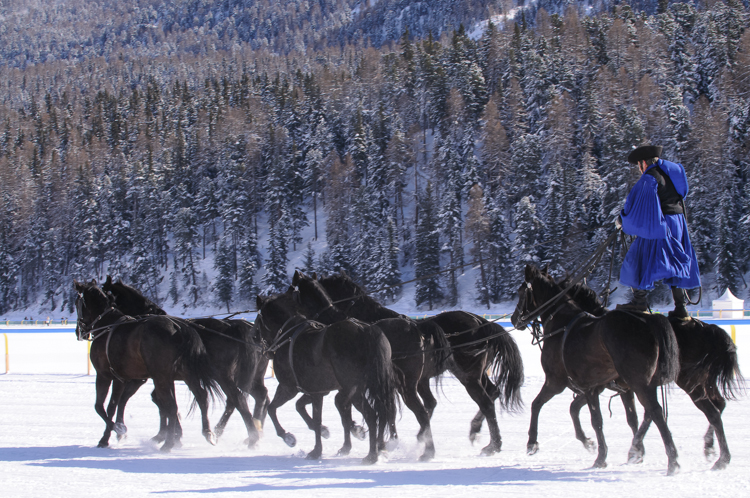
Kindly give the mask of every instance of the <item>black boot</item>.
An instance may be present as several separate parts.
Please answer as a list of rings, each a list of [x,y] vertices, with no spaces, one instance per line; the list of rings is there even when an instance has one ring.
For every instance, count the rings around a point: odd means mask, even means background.
[[[667,314],[669,318],[676,318],[686,320],[690,317],[686,309],[686,299],[685,292],[682,288],[672,287],[671,289],[673,298],[675,305],[675,309]]]
[[[629,303],[621,304],[616,306],[616,309],[629,311],[644,312],[649,312],[648,293],[645,289],[633,289],[633,297]]]

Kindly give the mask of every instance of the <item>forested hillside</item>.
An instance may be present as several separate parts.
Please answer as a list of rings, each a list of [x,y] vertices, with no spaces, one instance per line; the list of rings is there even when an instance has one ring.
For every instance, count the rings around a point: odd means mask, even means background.
[[[228,307],[247,305],[257,293],[286,289],[290,274],[289,255],[305,251],[304,269],[326,273],[345,269],[372,290],[399,284],[405,274],[423,276],[481,259],[473,298],[482,303],[512,300],[526,262],[546,263],[560,277],[577,266],[610,233],[610,225],[638,173],[624,161],[632,145],[649,142],[664,145],[664,157],[685,164],[690,179],[689,224],[701,266],[705,296],[729,288],[740,297],[748,296],[744,279],[750,254],[750,36],[748,7],[734,0],[697,8],[691,3],[658,4],[651,14],[620,5],[587,17],[572,7],[557,15],[535,7],[500,30],[491,23],[480,38],[470,37],[460,23],[437,35],[405,29],[391,42],[375,42],[376,30],[350,27],[369,18],[354,2],[175,2],[174,6],[146,1],[115,7],[118,17],[98,18],[99,3],[55,3],[59,27],[35,38],[23,30],[45,9],[16,10],[11,0],[3,1],[0,50],[0,314],[15,309],[73,310],[72,280],[119,276],[162,302],[195,307],[218,303]],[[421,308],[448,307],[458,302],[457,270],[418,281],[415,295]],[[517,6],[465,1],[476,6],[457,17],[495,15]],[[237,28],[240,14],[247,16],[247,27],[262,19],[267,34],[245,39]],[[599,289],[608,274],[604,264],[589,282]],[[399,297],[397,288],[379,294],[385,301]],[[265,23],[275,8],[285,15]],[[287,6],[300,5],[297,22]],[[368,9],[398,4],[381,0]],[[218,6],[235,17],[218,16]],[[175,12],[171,27],[164,12]]]

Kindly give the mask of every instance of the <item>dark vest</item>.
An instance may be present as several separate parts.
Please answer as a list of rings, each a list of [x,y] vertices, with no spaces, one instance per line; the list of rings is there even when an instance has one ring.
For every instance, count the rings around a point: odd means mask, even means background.
[[[680,214],[684,213],[682,202],[682,198],[677,192],[675,187],[669,176],[664,173],[658,166],[654,166],[646,172],[655,178],[658,184],[657,193],[663,214],[667,215]]]

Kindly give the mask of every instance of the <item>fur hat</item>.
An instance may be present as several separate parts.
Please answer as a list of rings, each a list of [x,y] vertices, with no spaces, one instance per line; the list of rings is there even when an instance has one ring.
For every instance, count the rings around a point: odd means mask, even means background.
[[[627,159],[629,163],[636,164],[642,160],[647,160],[653,158],[660,157],[663,149],[661,146],[645,145],[647,146],[641,146],[635,149],[630,152]]]

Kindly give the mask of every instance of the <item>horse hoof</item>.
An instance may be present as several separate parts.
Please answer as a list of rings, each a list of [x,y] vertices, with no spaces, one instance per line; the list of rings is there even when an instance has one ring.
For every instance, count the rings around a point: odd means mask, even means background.
[[[399,443],[398,439],[396,438],[390,438],[385,444],[385,451],[389,452],[394,450],[398,447]]]
[[[156,443],[161,443],[165,441],[166,439],[166,437],[160,434],[158,434],[150,439],[152,441]]]
[[[373,455],[369,454],[364,458],[362,460],[362,464],[367,465],[371,465],[377,462],[378,458],[377,454]]]
[[[366,436],[366,432],[363,427],[358,425],[354,424],[351,429],[351,435],[355,437],[356,439],[360,440],[364,440]]]
[[[252,449],[255,447],[259,440],[259,436],[256,434],[251,434],[249,437],[244,440],[244,444],[250,449]]]
[[[306,459],[309,460],[320,460],[322,454],[322,450],[320,450],[314,449],[314,450],[307,454]]]
[[[496,453],[501,451],[501,447],[502,443],[494,444],[496,443],[490,443],[481,450],[480,455],[483,456],[490,456]]]
[[[527,455],[532,455],[536,454],[539,450],[539,446],[538,442],[534,442],[536,443],[531,443],[527,444]]]
[[[97,447],[100,448],[105,448],[109,447],[109,445],[108,441],[101,440],[98,444]]]
[[[716,461],[714,465],[712,466],[711,470],[716,471],[720,470],[724,470],[727,466],[730,460],[721,458],[720,459]]]
[[[296,439],[294,435],[290,433],[286,433],[283,437],[284,442],[290,447],[292,447],[296,446]]]
[[[474,444],[478,438],[478,432],[473,432],[472,430],[469,435],[469,439],[472,445],[474,445]]]
[[[349,447],[345,446],[338,450],[337,455],[338,456],[345,456],[349,455],[350,451],[351,451],[351,447]]]
[[[221,427],[217,425],[213,430],[213,432],[218,440],[223,434],[224,430],[224,427]]]
[[[118,439],[123,436],[127,433],[127,428],[125,424],[120,422],[114,424],[114,428],[113,428],[115,432],[118,436]]]
[[[590,453],[595,453],[597,448],[595,443],[591,440],[591,439],[587,438],[586,439],[583,443],[584,448]]]
[[[426,450],[424,454],[420,456],[419,461],[422,462],[426,462],[431,461],[434,457],[434,453],[435,455],[434,449],[432,450]]]
[[[598,460],[593,464],[592,469],[602,469],[607,467],[607,465],[606,461],[600,461]]]
[[[325,426],[321,426],[321,436],[323,439],[327,439],[330,437],[330,433],[329,429]]]
[[[262,432],[263,428],[263,423],[261,420],[254,418],[253,419],[253,423],[255,427],[258,432]]]
[[[160,452],[165,453],[169,453],[173,447],[174,446],[166,443],[160,448]]]
[[[211,445],[215,446],[217,443],[218,439],[215,434],[211,431],[210,430],[203,434],[205,438]]]
[[[714,447],[705,447],[704,450],[704,455],[706,459],[710,461],[714,459],[716,454]]]
[[[680,468],[679,464],[677,462],[673,462],[669,464],[668,468],[667,475],[670,476],[674,475],[679,472]]]
[[[628,464],[639,464],[643,463],[644,457],[644,451],[640,450],[631,449],[628,454]]]

